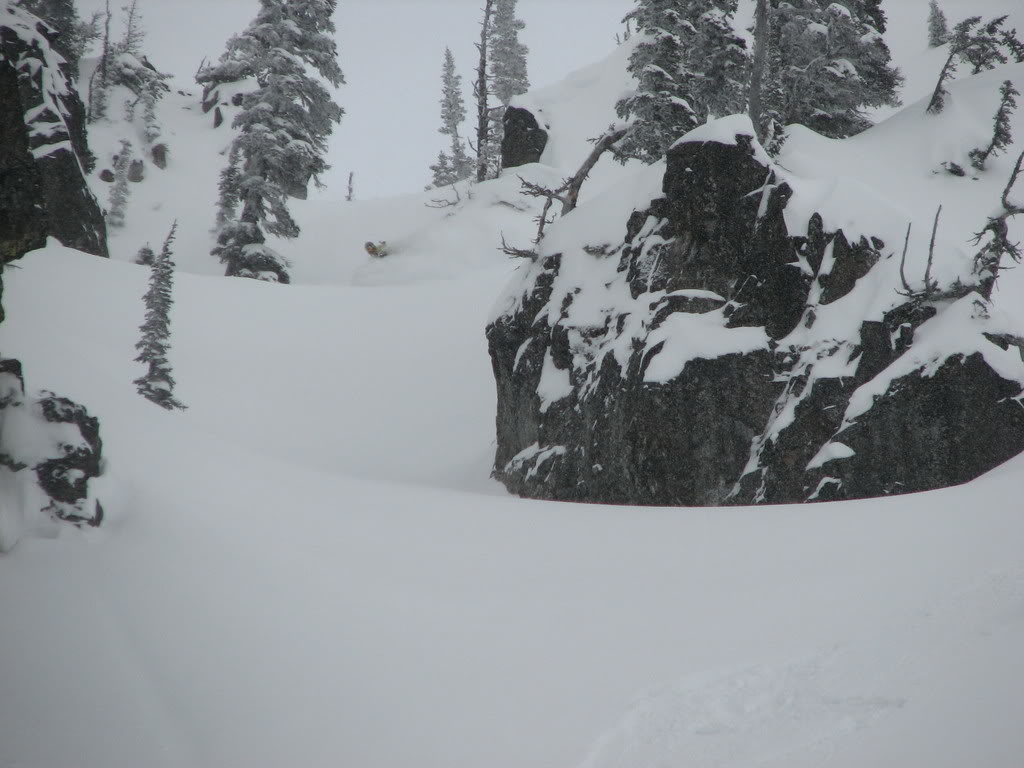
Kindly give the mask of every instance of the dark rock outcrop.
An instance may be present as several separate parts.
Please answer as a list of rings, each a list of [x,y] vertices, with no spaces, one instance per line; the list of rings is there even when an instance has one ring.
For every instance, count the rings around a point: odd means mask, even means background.
[[[97,526],[102,520],[103,512],[98,500],[88,509],[88,481],[100,475],[100,462],[102,450],[98,420],[89,414],[82,405],[44,390],[36,404],[47,425],[69,425],[77,430],[80,439],[74,443],[59,440],[61,455],[41,461],[34,468],[40,487],[52,501],[47,510],[58,519]]]
[[[510,107],[505,110],[503,118],[503,128],[504,132],[501,146],[502,168],[511,168],[539,161],[548,141],[548,134],[538,123],[534,115],[528,110],[517,107]]]
[[[84,174],[93,161],[86,142],[83,106],[70,82],[71,70],[52,48],[52,29],[21,9],[8,5],[0,8],[0,260],[6,262],[44,244],[46,236],[53,236],[66,245],[96,255],[107,256],[105,227],[99,206],[87,186]]]
[[[143,181],[145,176],[145,163],[140,159],[133,159],[130,163],[127,177],[129,182],[137,183]]]
[[[967,481],[1024,450],[1024,414],[1018,401],[1024,391],[1024,340],[992,325],[984,299],[959,278],[928,299],[899,294],[898,265],[879,238],[826,230],[818,213],[796,234],[784,216],[797,182],[772,164],[748,131],[736,130],[735,139],[684,140],[669,152],[661,197],[628,218],[620,247],[545,254],[530,266],[487,332],[498,395],[495,476],[516,494],[540,498],[634,504],[703,505],[848,499],[925,490]],[[887,297],[888,306],[879,311],[878,292]]]

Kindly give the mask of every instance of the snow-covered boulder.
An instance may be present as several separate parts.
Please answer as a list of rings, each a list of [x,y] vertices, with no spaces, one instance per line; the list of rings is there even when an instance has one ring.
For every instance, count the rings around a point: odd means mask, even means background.
[[[0,260],[7,262],[43,245],[48,234],[70,247],[98,255],[107,256],[105,228],[100,208],[86,185],[84,173],[91,160],[85,136],[84,108],[73,86],[68,65],[52,47],[53,31],[36,17],[8,3],[0,7],[0,181]]]
[[[36,533],[50,534],[58,522],[98,526],[103,520],[103,510],[100,503],[90,492],[89,481],[100,475],[102,447],[98,420],[89,414],[83,406],[45,390],[32,397],[26,397],[21,365],[17,360],[0,359],[0,552],[10,550],[22,537]]]
[[[829,195],[772,162],[757,142],[746,117],[734,116],[701,127],[682,139],[661,163],[576,210],[551,229],[537,260],[522,271],[499,306],[487,332],[498,393],[496,475],[511,491],[531,497],[637,504],[703,505],[844,499],[924,490],[970,480],[1024,449],[1024,411],[1017,399],[1024,388],[1024,340],[975,289],[978,283],[969,254],[946,252],[929,296],[907,295],[900,277],[900,242],[883,242],[869,228],[885,214],[864,190],[838,182]],[[844,229],[825,227],[837,219],[850,222]]]

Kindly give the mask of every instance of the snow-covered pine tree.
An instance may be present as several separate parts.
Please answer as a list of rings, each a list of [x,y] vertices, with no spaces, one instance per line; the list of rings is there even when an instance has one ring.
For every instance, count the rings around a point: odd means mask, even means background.
[[[134,263],[138,265],[148,266],[152,266],[156,257],[155,253],[148,243],[141,247],[137,253],[135,258]]]
[[[637,92],[617,102],[616,111],[620,118],[633,120],[632,126],[619,145],[620,154],[637,157],[648,163],[657,162],[674,141],[697,125],[698,117],[688,98],[687,81],[692,74],[685,69],[686,47],[683,31],[685,19],[678,0],[637,0],[637,5],[627,17],[633,20],[639,33],[646,37],[637,45],[630,57],[629,70],[638,80]]]
[[[637,92],[616,104],[619,117],[633,119],[633,124],[619,147],[622,153],[639,157],[646,162],[657,161],[677,138],[708,118],[741,111],[747,100],[748,58],[745,42],[734,33],[731,20],[736,10],[736,0],[637,0],[637,6],[625,19],[635,21],[638,32],[647,35],[631,55],[629,69],[638,81]]]
[[[147,371],[134,382],[140,395],[168,410],[187,408],[172,395],[175,383],[167,356],[170,339],[170,320],[169,313],[172,302],[172,288],[174,267],[172,247],[178,225],[175,220],[164,242],[161,251],[152,261],[148,288],[144,297],[145,311],[144,321],[140,326],[141,337],[136,346],[138,354],[134,361],[147,365]]]
[[[126,208],[130,192],[128,173],[131,161],[132,145],[128,139],[121,139],[121,147],[114,165],[114,180],[111,188],[109,200],[109,209],[106,220],[108,227],[120,228],[124,226]]]
[[[259,87],[243,96],[241,108],[232,125],[240,131],[234,142],[241,164],[237,188],[242,210],[239,220],[226,222],[220,229],[214,253],[226,266],[226,275],[289,283],[286,260],[266,244],[264,233],[294,239],[300,232],[287,207],[288,190],[306,186],[310,179],[319,185],[319,175],[328,168],[325,158],[329,134],[344,114],[324,85],[309,72],[314,71],[336,87],[345,81],[338,63],[332,16],[338,0],[260,0],[260,11],[244,32],[232,38],[218,64],[199,71],[196,81],[207,86],[253,76]]]
[[[430,166],[433,175],[431,187],[445,186],[470,177],[475,169],[475,162],[468,156],[463,140],[459,134],[459,126],[466,118],[466,111],[461,89],[461,75],[457,74],[454,58],[450,48],[445,47],[442,70],[441,125],[438,132],[450,138],[450,152],[439,152],[437,163]]]
[[[228,154],[228,163],[221,171],[218,186],[219,191],[217,204],[216,227],[220,228],[236,217],[239,200],[239,182],[241,174],[239,155],[239,146],[233,141]]]
[[[503,107],[507,107],[513,97],[526,92],[529,87],[527,64],[528,47],[519,41],[519,32],[525,28],[525,23],[516,16],[516,0],[496,0],[490,40],[490,83],[491,91]]]
[[[898,91],[903,78],[891,62],[891,56],[877,25],[885,20],[876,3],[859,0],[832,2],[828,0],[794,0],[779,4],[772,12],[771,52],[768,79],[773,85],[766,97],[766,111],[775,113],[780,124],[800,123],[830,137],[845,137],[859,132],[871,124],[865,108],[899,104]]]
[[[742,111],[746,102],[750,63],[745,41],[734,32],[732,20],[737,8],[737,0],[708,0],[691,5],[689,10],[693,32],[687,52],[686,69],[694,75],[689,85],[689,100],[700,119],[724,116]]]
[[[503,120],[505,111],[513,97],[526,92],[529,87],[527,64],[528,47],[519,41],[519,32],[525,28],[525,23],[516,16],[516,0],[496,0],[491,28],[489,48],[490,64],[490,90],[500,104],[490,109],[491,125],[489,135],[490,146],[486,153],[490,159],[489,177],[495,177],[500,173],[501,147],[503,140]]]
[[[972,166],[979,171],[985,170],[985,164],[990,156],[1003,152],[1013,142],[1010,118],[1018,105],[1014,97],[1021,95],[1011,80],[1005,80],[1000,89],[1000,103],[994,118],[994,128],[992,140],[984,150],[978,149],[971,150],[969,154]]]
[[[928,43],[929,47],[938,47],[946,43],[949,38],[949,31],[946,16],[939,6],[936,0],[930,0],[929,4],[928,25]]]

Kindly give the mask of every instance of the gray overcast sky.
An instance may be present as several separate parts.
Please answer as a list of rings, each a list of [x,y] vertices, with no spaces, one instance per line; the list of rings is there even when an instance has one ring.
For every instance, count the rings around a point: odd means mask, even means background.
[[[348,171],[355,171],[356,196],[363,199],[421,190],[429,180],[429,168],[445,139],[438,134],[441,59],[445,45],[452,47],[461,74],[468,108],[481,0],[340,0],[335,20],[338,30],[339,55],[347,82],[336,98],[347,112],[333,139],[330,161],[334,167],[325,178],[327,197],[342,198]],[[518,11],[526,26],[521,39],[530,47],[529,72],[533,85],[546,85],[610,53],[621,17],[633,4],[632,0],[519,0]],[[148,37],[145,46],[155,66],[188,82],[204,56],[216,60],[230,35],[244,28],[258,9],[258,0],[139,0]],[[102,0],[77,0],[82,16],[102,6]],[[120,18],[114,21],[113,32],[120,34]],[[127,0],[112,0],[111,6],[117,8]]]

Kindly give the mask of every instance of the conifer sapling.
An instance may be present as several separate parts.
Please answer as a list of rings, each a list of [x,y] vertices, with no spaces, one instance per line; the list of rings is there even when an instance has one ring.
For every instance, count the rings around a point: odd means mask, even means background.
[[[136,346],[138,354],[135,360],[146,365],[147,371],[134,382],[140,395],[168,410],[187,408],[172,395],[175,383],[167,356],[170,338],[170,320],[169,313],[172,302],[172,291],[174,264],[172,257],[172,246],[177,226],[176,220],[172,225],[159,254],[152,261],[148,288],[144,297],[145,311],[144,321],[140,327],[141,337]]]
[[[944,13],[938,5],[937,0],[930,0],[929,6],[928,25],[928,43],[929,47],[938,47],[946,43],[949,38],[949,33],[947,21]]]
[[[982,172],[988,159],[991,155],[1002,153],[1013,141],[1010,119],[1017,106],[1014,96],[1019,96],[1020,92],[1016,89],[1011,80],[1005,80],[1001,86],[1000,91],[1000,103],[994,118],[994,128],[992,140],[984,150],[974,149],[969,152],[972,166]]]

